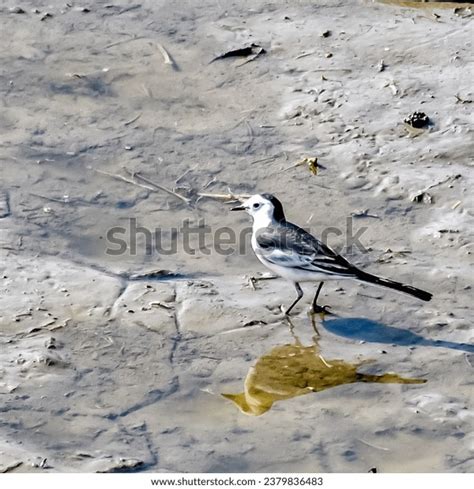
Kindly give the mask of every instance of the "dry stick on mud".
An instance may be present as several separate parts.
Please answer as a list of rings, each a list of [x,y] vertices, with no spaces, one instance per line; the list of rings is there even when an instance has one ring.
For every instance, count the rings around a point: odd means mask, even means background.
[[[176,185],[188,174],[196,169],[198,165],[196,165],[191,168],[189,168],[175,180],[175,185]]]
[[[114,174],[109,172],[93,168],[89,166],[88,169],[90,169],[97,173],[114,178],[115,179],[120,180],[133,185],[153,191],[157,191],[154,188],[146,185],[143,185],[135,181],[123,176],[118,174]]]
[[[164,63],[169,65],[174,69],[176,70],[178,68],[176,64],[176,63],[162,44],[158,43],[157,46],[163,57],[164,61]]]
[[[188,204],[189,204],[191,200],[167,188],[153,182],[138,174],[131,172],[127,170],[131,175],[132,179],[123,176],[123,175],[111,173],[106,171],[101,170],[87,167],[97,173],[114,178],[139,187],[155,192],[158,190],[164,191],[178,198]],[[134,177],[138,177],[149,184],[149,185],[142,184],[136,181]]]
[[[52,202],[63,204],[71,204],[71,203],[68,199],[64,198],[62,199],[51,197],[46,196],[30,192],[30,195],[38,198]]]
[[[218,199],[219,200],[237,201],[241,201],[249,198],[251,196],[248,194],[235,194],[231,193],[223,194],[210,193],[198,192],[198,196],[202,197]]]
[[[119,45],[139,40],[145,39],[144,35],[139,37],[131,37],[131,38],[118,41],[112,43],[105,46],[104,49],[108,49],[116,46]]]
[[[140,112],[139,114],[134,117],[134,118],[130,120],[125,122],[124,125],[125,126],[127,126],[138,120],[140,118],[142,114]]]
[[[192,201],[191,200],[172,190],[168,188],[156,183],[149,179],[143,176],[139,173],[132,172],[126,169],[125,169],[132,177],[133,178],[138,178],[143,181],[151,185],[156,189],[154,190],[158,189],[163,191],[178,198],[187,204],[188,204]]]
[[[281,156],[281,154],[277,154],[277,155],[270,156],[265,158],[261,158],[250,162],[251,165],[259,163],[267,163],[272,161]]]
[[[159,184],[158,184],[138,173],[125,169],[131,176],[133,178],[128,178],[122,175],[111,173],[106,171],[88,167],[90,169],[97,173],[114,178],[139,187],[156,192],[157,190],[161,190],[174,196],[189,205],[191,200],[172,190]],[[226,194],[222,194],[198,192],[197,195],[200,197],[215,198],[213,199],[233,201],[237,200],[240,201],[245,200],[251,196],[248,194],[234,194],[230,191]],[[148,185],[143,184],[136,181],[135,178],[138,178],[148,184]]]

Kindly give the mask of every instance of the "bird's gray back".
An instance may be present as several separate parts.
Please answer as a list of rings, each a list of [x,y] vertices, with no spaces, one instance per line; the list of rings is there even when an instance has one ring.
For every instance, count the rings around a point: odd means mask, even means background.
[[[285,221],[281,223],[274,223],[266,228],[262,228],[256,231],[255,241],[259,249],[255,252],[260,252],[268,261],[276,265],[291,267],[308,271],[321,272],[329,274],[356,275],[357,268],[322,242],[303,229],[296,225]]]

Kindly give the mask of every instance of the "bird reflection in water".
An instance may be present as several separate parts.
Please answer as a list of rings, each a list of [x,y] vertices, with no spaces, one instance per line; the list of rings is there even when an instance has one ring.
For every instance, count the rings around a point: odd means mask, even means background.
[[[373,360],[366,360],[356,363],[349,363],[342,360],[332,359],[326,359],[321,356],[319,347],[316,342],[310,346],[303,346],[297,338],[295,343],[275,347],[267,354],[259,358],[256,364],[249,369],[244,384],[244,392],[237,394],[221,394],[226,398],[234,402],[243,413],[250,415],[259,416],[270,410],[274,402],[279,401],[345,384],[360,382],[410,384],[421,384],[427,381],[423,379],[405,378],[393,373],[386,373],[382,375],[373,375],[358,372],[358,368],[365,364],[373,362]]]

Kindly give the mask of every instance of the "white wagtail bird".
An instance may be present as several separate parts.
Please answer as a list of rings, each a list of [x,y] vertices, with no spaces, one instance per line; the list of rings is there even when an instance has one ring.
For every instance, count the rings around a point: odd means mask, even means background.
[[[230,209],[234,211],[245,210],[253,217],[252,247],[258,259],[273,272],[289,281],[295,286],[297,293],[297,298],[285,312],[287,316],[304,295],[299,283],[304,282],[320,282],[312,303],[312,312],[327,312],[325,308],[317,305],[317,300],[324,282],[328,280],[351,279],[370,284],[387,287],[413,296],[424,301],[431,300],[432,294],[417,288],[384,278],[373,275],[358,268],[303,229],[291,223],[286,220],[281,202],[273,195],[266,193],[252,196],[240,205]]]

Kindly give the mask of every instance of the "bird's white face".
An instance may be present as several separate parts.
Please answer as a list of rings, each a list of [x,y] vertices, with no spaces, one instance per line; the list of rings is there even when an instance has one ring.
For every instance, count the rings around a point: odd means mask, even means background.
[[[274,209],[273,204],[262,196],[257,194],[252,196],[243,203],[244,208],[250,215],[254,217],[258,214],[261,215],[265,214],[266,215],[272,215]]]
[[[272,203],[267,199],[261,195],[257,194],[250,197],[250,198],[243,202],[241,206],[234,208],[236,210],[244,210],[253,217],[255,225],[258,227],[268,226],[273,220],[274,207]]]

